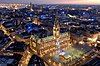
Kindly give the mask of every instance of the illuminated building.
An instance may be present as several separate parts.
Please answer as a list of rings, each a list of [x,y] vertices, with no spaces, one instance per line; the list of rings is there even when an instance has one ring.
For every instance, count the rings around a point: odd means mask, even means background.
[[[59,39],[60,37],[60,26],[57,18],[56,16],[53,29],[53,33],[54,39]]]
[[[41,23],[38,17],[36,15],[35,18],[32,19],[32,23],[39,25],[41,24]]]

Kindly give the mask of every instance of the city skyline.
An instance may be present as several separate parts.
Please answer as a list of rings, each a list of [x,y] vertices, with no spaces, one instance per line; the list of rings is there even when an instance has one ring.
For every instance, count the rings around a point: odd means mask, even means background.
[[[99,5],[100,3],[100,1],[98,0],[61,0],[63,1],[59,0],[1,0],[0,3],[30,3],[30,2],[34,4],[80,4],[93,5],[91,4],[95,5]]]

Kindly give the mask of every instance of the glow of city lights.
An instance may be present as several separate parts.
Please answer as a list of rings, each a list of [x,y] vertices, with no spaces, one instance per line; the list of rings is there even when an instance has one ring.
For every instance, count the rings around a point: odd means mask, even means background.
[[[97,43],[100,43],[100,41],[97,41]]]
[[[76,16],[73,16],[69,14],[67,15],[72,18],[76,18]]]
[[[94,38],[88,38],[88,40],[92,42],[96,42],[97,38],[98,37]]]
[[[93,45],[96,47],[97,47],[97,44]]]
[[[84,42],[82,41],[80,41],[79,44],[84,44]]]

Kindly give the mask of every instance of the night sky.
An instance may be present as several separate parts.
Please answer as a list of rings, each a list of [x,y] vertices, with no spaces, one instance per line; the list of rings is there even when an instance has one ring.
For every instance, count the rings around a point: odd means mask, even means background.
[[[98,4],[96,5],[100,4],[100,0],[0,0],[0,3],[30,3],[31,2],[35,4]]]

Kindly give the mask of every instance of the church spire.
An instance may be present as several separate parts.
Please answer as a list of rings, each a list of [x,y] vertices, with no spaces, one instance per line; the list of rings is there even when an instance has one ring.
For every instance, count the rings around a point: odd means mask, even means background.
[[[30,11],[33,11],[33,4],[31,3],[30,2],[29,7]]]
[[[53,33],[54,39],[56,39],[60,37],[60,27],[58,17],[57,15],[55,18],[53,29]]]

